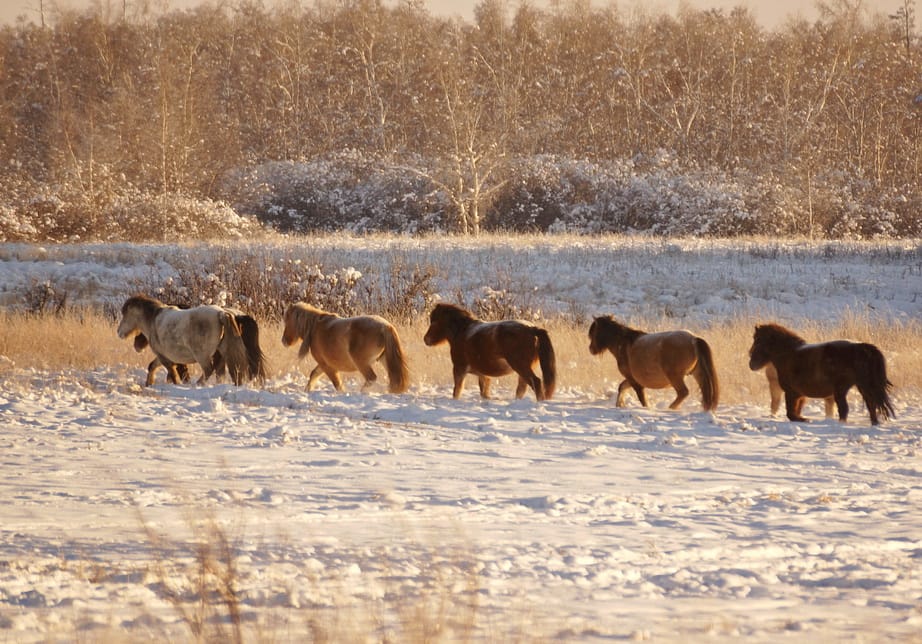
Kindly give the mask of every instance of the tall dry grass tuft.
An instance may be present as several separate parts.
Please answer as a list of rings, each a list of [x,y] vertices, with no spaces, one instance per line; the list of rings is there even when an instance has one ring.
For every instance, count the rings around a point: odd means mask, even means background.
[[[28,313],[0,311],[0,354],[20,368],[49,369],[89,369],[107,366],[141,363],[143,358],[137,357],[129,342],[121,340],[116,335],[116,323],[110,318],[96,311],[71,310],[57,315],[39,315]]]

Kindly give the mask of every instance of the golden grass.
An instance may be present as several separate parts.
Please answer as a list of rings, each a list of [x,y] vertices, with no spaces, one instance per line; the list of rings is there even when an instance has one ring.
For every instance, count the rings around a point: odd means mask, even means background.
[[[123,367],[144,369],[152,357],[150,352],[135,353],[131,341],[118,339],[115,321],[97,313],[71,313],[61,316],[38,317],[7,312],[0,314],[0,370],[19,369],[72,369],[85,370],[101,367]],[[919,393],[922,389],[922,322],[884,324],[855,314],[832,323],[818,322],[796,328],[809,341],[842,338],[875,343],[887,357],[889,376],[899,397],[900,392]],[[721,387],[722,404],[767,403],[768,395],[764,375],[748,370],[748,351],[754,325],[763,320],[737,319],[690,330],[706,339],[713,350]],[[555,347],[558,366],[558,391],[578,390],[590,396],[608,397],[613,393],[621,379],[611,354],[593,357],[588,352],[587,328],[561,319],[545,323]],[[451,395],[451,366],[447,345],[427,348],[422,341],[427,321],[422,318],[398,327],[410,365],[412,381],[415,385],[434,388]],[[299,365],[295,348],[281,345],[281,326],[275,322],[261,325],[261,345],[269,361],[270,374],[274,376],[308,371],[314,363],[310,357]],[[628,320],[629,324],[651,331],[677,328],[674,319]],[[508,377],[496,380],[493,391],[496,398],[511,397],[516,379]],[[650,391],[650,404],[671,400],[672,391]],[[345,374],[346,388],[356,389],[360,384],[357,374]],[[470,376],[464,388],[476,389],[476,379]],[[691,384],[693,401],[697,403],[697,389]],[[322,377],[318,387],[328,387],[329,383]],[[637,404],[631,393],[627,404]],[[165,376],[162,371],[157,376],[161,382]],[[380,378],[387,376],[379,369]]]

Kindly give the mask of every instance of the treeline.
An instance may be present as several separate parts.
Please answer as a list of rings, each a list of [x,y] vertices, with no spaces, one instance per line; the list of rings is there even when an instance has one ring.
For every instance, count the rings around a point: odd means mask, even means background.
[[[482,0],[472,22],[433,16],[416,0],[388,4],[373,0],[317,0],[309,7],[290,2],[268,7],[252,2],[155,14],[148,3],[127,1],[82,13],[62,13],[0,29],[0,239],[146,238],[246,234],[249,216],[284,230],[332,229],[477,232],[487,228],[645,231],[666,234],[804,234],[836,237],[919,236],[922,199],[922,60],[912,0],[896,0],[886,13],[867,14],[858,0],[834,0],[822,5],[815,23],[792,19],[773,31],[760,27],[747,9],[700,11],[684,7],[676,16],[579,0],[557,3],[549,10],[497,0]]]

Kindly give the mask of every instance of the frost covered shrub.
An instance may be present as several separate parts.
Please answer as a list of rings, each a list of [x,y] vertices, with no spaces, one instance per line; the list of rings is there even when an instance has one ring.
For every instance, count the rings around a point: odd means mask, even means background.
[[[330,267],[308,259],[243,252],[220,251],[204,258],[200,255],[175,258],[176,274],[164,282],[139,282],[132,285],[136,291],[149,293],[170,304],[192,306],[202,304],[213,304],[241,309],[260,319],[279,320],[290,302],[302,301],[343,316],[365,313],[377,313],[393,319],[411,320],[429,308],[434,299],[434,285],[435,269],[430,267],[408,266],[398,258],[385,267],[372,267],[363,272],[351,266]]]
[[[56,187],[35,185],[29,195],[13,203],[0,207],[0,241],[37,241],[68,242],[81,241],[94,238],[94,231],[97,221],[93,207],[84,194]]]
[[[0,241],[55,242],[100,241],[139,241],[209,240],[225,238],[239,238],[257,231],[260,227],[256,221],[239,216],[226,204],[207,199],[175,194],[148,193],[120,183],[100,170],[98,183],[92,192],[73,182],[58,185],[18,182],[13,190],[3,193],[7,201],[0,203]]]
[[[109,240],[142,241],[209,240],[228,238],[241,238],[259,230],[259,223],[249,218],[240,216],[227,204],[204,198],[195,198],[173,193],[153,194],[136,192],[120,196],[107,206],[101,219],[105,222],[104,238]]]
[[[412,234],[441,229],[448,199],[425,177],[425,173],[349,151],[303,162],[281,161],[266,163],[228,177],[223,189],[240,211],[253,214],[261,221],[282,232],[300,232],[348,230],[359,233],[386,231]]]
[[[509,176],[499,191],[485,217],[485,230],[496,230],[553,232],[567,230],[579,233],[598,232],[596,222],[605,204],[601,197],[609,186],[622,180],[633,169],[629,161],[595,162],[567,159],[549,155],[521,159],[510,165]]]

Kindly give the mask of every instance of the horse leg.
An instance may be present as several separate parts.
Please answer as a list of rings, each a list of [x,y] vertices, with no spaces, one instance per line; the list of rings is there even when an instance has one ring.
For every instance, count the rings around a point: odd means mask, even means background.
[[[643,407],[647,407],[647,403],[644,388],[638,383],[630,379],[626,379],[620,383],[618,390],[618,395],[616,405],[618,407],[624,406],[624,398],[626,390],[630,387],[635,391],[639,401]]]
[[[685,399],[689,396],[689,390],[683,379],[685,378],[675,377],[670,377],[670,382],[676,392],[676,398],[669,406],[670,409],[677,410]]]
[[[836,404],[835,397],[831,396],[824,399],[825,411],[825,416],[827,419],[833,417],[833,411]]]
[[[810,422],[800,414],[804,403],[804,398],[799,396],[795,393],[790,391],[785,391],[785,395],[786,411],[788,419],[792,421],[803,422]]]
[[[343,383],[338,371],[326,365],[323,369],[324,372],[328,377],[332,383],[336,391],[340,392],[344,391]]]
[[[633,382],[632,386],[640,402],[643,407],[648,407],[647,398],[646,400],[645,390],[643,386],[636,382]]]
[[[311,372],[309,376],[308,383],[306,387],[306,391],[311,391],[318,378],[322,375],[323,371],[322,367],[318,364]]]
[[[517,386],[515,392],[515,398],[519,399],[523,398],[527,390],[529,383],[521,376],[519,376]]]
[[[459,368],[457,367],[453,369],[454,388],[453,386],[453,398],[457,399],[460,397],[467,372],[466,368]],[[489,381],[487,379],[486,387],[488,391],[489,388]],[[482,388],[481,392],[483,392]]]
[[[541,379],[529,368],[518,373],[519,377],[519,382],[517,386],[516,393],[516,398],[522,398],[530,385],[536,395],[536,399],[540,401],[545,399],[543,387]]]
[[[839,420],[842,422],[846,422],[848,416],[849,408],[847,400],[847,389],[842,391],[837,391],[834,396],[835,403],[837,408]]]
[[[478,376],[478,384],[480,393],[482,398],[489,399],[490,395],[491,380],[489,377],[480,375],[482,376]]]
[[[377,379],[377,375],[369,363],[368,365],[360,366],[359,371],[365,377],[365,381],[361,390],[365,391],[371,388],[375,383]]]
[[[627,388],[631,386],[629,380],[623,380],[619,385],[618,390],[618,394],[616,402],[616,406],[620,407],[624,406],[624,398]]]
[[[770,408],[772,417],[776,415],[780,407],[783,391],[777,381],[777,380],[768,379],[770,392]]]
[[[160,364],[160,360],[156,358],[150,362],[147,368],[147,375],[146,379],[145,386],[150,386],[154,383],[155,379],[155,374],[157,369]]]

